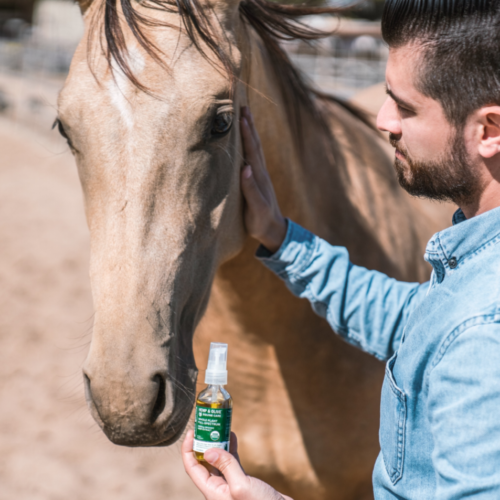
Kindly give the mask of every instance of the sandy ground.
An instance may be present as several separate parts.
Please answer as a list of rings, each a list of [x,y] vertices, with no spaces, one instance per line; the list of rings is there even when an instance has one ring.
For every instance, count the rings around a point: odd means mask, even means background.
[[[92,307],[88,275],[88,234],[84,218],[81,192],[72,156],[61,139],[53,139],[5,119],[0,120],[0,500],[164,500],[201,500],[201,496],[193,487],[183,470],[178,446],[165,449],[127,449],[112,445],[93,422],[86,408],[81,380],[81,368],[90,340],[92,321]]]

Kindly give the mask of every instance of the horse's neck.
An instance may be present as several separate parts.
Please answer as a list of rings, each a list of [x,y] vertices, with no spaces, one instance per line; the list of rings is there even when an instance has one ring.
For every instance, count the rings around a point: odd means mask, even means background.
[[[282,210],[285,215],[333,243],[348,247],[355,262],[404,279],[417,279],[422,276],[413,261],[420,259],[421,252],[415,229],[418,223],[406,196],[399,187],[389,158],[380,137],[339,104],[324,104],[332,107],[329,122],[331,133],[330,137],[311,112],[302,107],[300,112],[302,151],[293,130],[283,93],[275,69],[265,50],[256,43],[251,52],[251,66],[248,97],[262,142],[269,172]]]
[[[313,229],[321,218],[325,216],[318,213],[317,208],[310,198],[312,186],[310,176],[326,174],[329,169],[323,135],[318,126],[304,109],[301,113],[301,123],[304,134],[302,140],[304,152],[302,156],[298,142],[298,138],[295,136],[287,107],[292,103],[286,103],[275,69],[265,51],[260,47],[253,47],[252,51],[248,98],[255,120],[265,154],[268,169],[283,213],[292,219]],[[311,157],[309,151],[315,151],[316,160],[322,164],[323,168],[319,170],[315,164],[305,168],[304,160]],[[337,181],[330,177],[329,183]]]
[[[299,105],[301,137],[296,137],[288,108],[294,103],[286,102],[279,79],[281,75],[277,74],[265,50],[253,48],[249,87],[249,103],[252,110],[265,154],[268,170],[274,186],[281,209],[286,216],[325,238],[334,242],[342,225],[352,227],[356,219],[361,219],[358,207],[354,206],[349,196],[351,188],[346,170],[345,153],[338,144],[338,151],[335,155],[331,143],[324,129],[310,111]],[[351,125],[348,120],[341,128],[347,128]],[[342,224],[335,222],[342,220]]]

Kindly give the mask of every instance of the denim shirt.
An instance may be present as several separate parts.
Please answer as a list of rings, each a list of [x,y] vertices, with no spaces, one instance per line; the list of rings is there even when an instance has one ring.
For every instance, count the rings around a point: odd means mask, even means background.
[[[429,282],[425,284],[399,282],[381,273],[353,265],[345,248],[332,246],[289,220],[287,236],[280,249],[273,256],[261,246],[256,255],[282,279],[295,295],[308,299],[317,313],[325,318],[334,330],[348,342],[387,362],[381,398],[381,415],[379,436],[381,450],[372,473],[375,499],[456,500],[465,498],[500,500],[500,207],[483,214],[467,220],[460,210],[454,214],[453,226],[434,235],[427,245],[425,258],[434,268]]]

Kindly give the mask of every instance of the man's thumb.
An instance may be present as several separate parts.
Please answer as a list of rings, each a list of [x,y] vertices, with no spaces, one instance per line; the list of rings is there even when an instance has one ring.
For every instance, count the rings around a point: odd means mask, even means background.
[[[248,478],[242,469],[236,458],[232,455],[224,450],[212,448],[206,451],[204,455],[205,460],[211,465],[219,470],[224,476],[231,490],[235,487],[239,489],[244,488],[248,482]]]

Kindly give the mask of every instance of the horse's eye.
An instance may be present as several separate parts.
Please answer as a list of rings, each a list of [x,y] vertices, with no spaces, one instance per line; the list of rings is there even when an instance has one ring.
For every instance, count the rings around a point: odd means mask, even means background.
[[[56,118],[52,126],[52,129],[54,129],[57,127],[58,130],[61,136],[62,136],[67,140],[68,138],[66,134],[62,124],[58,117]]]
[[[223,135],[227,133],[231,128],[233,121],[233,114],[228,112],[224,112],[217,115],[216,116],[213,122],[212,129],[211,131],[212,135]]]
[[[74,148],[67,134],[61,121],[57,118],[56,119],[52,127],[52,129],[57,128],[61,136],[67,141],[70,148],[74,150]]]

